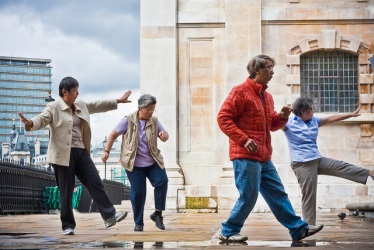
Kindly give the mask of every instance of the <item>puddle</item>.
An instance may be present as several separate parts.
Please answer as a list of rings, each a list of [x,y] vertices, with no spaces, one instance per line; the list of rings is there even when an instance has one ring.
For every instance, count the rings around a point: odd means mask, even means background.
[[[238,242],[228,243],[219,241],[203,242],[198,242],[178,243],[179,247],[186,246],[209,246],[216,245],[239,246],[260,247],[273,247],[277,248],[302,247],[314,247],[331,245],[331,242],[317,242],[313,240],[306,240],[297,242],[289,241],[254,241]]]
[[[122,242],[116,241],[118,242],[94,242],[80,243],[74,247],[81,248],[135,248],[133,249],[140,248],[150,248],[154,249],[158,248],[162,249],[177,248],[185,249],[189,247],[222,245],[233,246],[265,247],[284,248],[295,247],[315,247],[332,245],[331,242],[302,241],[298,242],[286,241],[253,241],[230,243],[226,243],[217,241],[193,242]]]
[[[81,243],[77,245],[76,246],[76,247],[81,248],[146,248],[153,247],[157,248],[158,247],[162,247],[163,249],[163,242],[120,242],[116,241],[118,242],[93,242]],[[175,247],[177,243],[174,244],[174,248]]]
[[[88,242],[84,243],[77,244],[76,247],[81,248],[128,248],[132,247],[133,243],[125,242]]]
[[[0,236],[21,236],[31,234],[35,234],[33,233],[0,233]]]
[[[29,233],[2,233],[0,236],[0,246],[5,247],[17,247],[26,244],[30,247],[35,247],[27,249],[43,249],[54,246],[66,246],[66,248],[111,248],[134,249],[194,249],[198,247],[221,246],[225,245],[230,246],[245,246],[257,248],[263,247],[274,248],[305,247],[331,247],[335,246],[350,245],[355,249],[353,246],[360,246],[367,243],[346,241],[332,242],[310,240],[306,240],[298,242],[288,241],[251,241],[231,243],[222,242],[217,239],[209,241],[172,242],[142,242],[124,241],[102,242],[98,241],[84,242],[67,242],[52,237],[40,236],[25,236]],[[1,239],[5,239],[5,241],[1,241]]]
[[[30,248],[30,246],[49,245],[60,245],[67,244],[67,243],[53,237],[47,236],[38,236],[32,235],[35,233],[1,233],[0,236],[0,247],[7,247],[11,246],[16,247],[21,246],[27,244]],[[37,249],[41,249],[39,248],[34,248]]]

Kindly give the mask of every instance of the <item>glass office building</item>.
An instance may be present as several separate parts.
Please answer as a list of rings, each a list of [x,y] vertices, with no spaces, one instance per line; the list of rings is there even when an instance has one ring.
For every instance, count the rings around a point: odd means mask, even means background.
[[[50,95],[51,89],[51,72],[50,59],[28,58],[12,57],[0,56],[0,144],[4,142],[10,142],[10,138],[12,130],[13,124],[16,124],[16,130],[24,129],[24,125],[19,120],[18,112],[22,112],[28,119],[40,113],[45,107],[47,102],[51,99]],[[41,154],[46,153],[46,148],[49,138],[49,129],[45,128],[40,130],[31,132],[26,132],[26,136],[31,148],[33,148],[33,143],[37,138],[41,143]]]

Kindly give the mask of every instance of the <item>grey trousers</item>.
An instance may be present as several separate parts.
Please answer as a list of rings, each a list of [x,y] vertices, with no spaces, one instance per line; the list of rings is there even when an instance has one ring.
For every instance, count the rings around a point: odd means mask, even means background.
[[[323,157],[322,158],[306,162],[292,162],[291,166],[296,176],[302,192],[302,209],[303,219],[310,225],[316,225],[316,209],[317,189],[318,175],[326,175],[340,177],[359,183],[366,184],[367,179],[369,174],[369,170],[345,162]]]

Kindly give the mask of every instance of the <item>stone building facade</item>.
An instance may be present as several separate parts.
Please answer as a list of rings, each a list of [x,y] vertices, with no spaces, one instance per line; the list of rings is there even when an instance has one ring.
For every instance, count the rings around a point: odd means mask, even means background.
[[[258,54],[266,54],[276,59],[275,73],[267,90],[273,95],[277,111],[285,104],[290,104],[306,90],[303,82],[308,72],[300,69],[311,66],[305,58],[310,54],[314,59],[322,56],[311,53],[318,51],[323,54],[322,58],[342,58],[341,70],[343,77],[353,71],[351,97],[340,97],[336,100],[326,92],[322,101],[315,99],[325,111],[316,112],[315,116],[324,116],[344,112],[331,110],[329,103],[346,101],[350,109],[356,110],[358,103],[363,105],[361,116],[321,128],[318,143],[322,155],[360,165],[369,168],[374,168],[374,79],[368,58],[374,55],[374,0],[165,0],[141,0],[141,92],[154,94],[158,99],[156,115],[170,134],[170,140],[160,146],[165,159],[169,177],[168,208],[177,210],[194,209],[201,211],[218,211],[222,209],[231,209],[238,196],[234,183],[232,167],[228,154],[228,139],[220,130],[216,121],[218,110],[233,86],[243,82],[247,78],[246,66],[249,59]],[[318,205],[320,211],[344,210],[346,203],[374,201],[374,182],[370,179],[366,186],[333,177],[319,176]],[[272,133],[273,160],[296,210],[300,212],[301,202],[300,190],[290,166],[289,152],[283,131]],[[266,204],[260,197],[254,211],[269,211]],[[152,205],[152,194],[148,199]],[[346,58],[353,57],[353,63]]]

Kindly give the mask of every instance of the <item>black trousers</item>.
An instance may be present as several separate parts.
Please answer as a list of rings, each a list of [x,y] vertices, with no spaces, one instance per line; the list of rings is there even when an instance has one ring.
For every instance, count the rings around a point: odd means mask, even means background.
[[[87,188],[92,198],[96,204],[103,219],[110,219],[115,213],[115,209],[105,192],[103,184],[95,165],[85,149],[76,148],[72,148],[71,151],[69,167],[52,164],[55,174],[56,180],[60,193],[60,204],[61,208],[60,213],[60,217],[62,224],[62,230],[69,228],[75,229],[76,225],[72,207],[72,199],[75,186],[75,176],[79,179],[82,184]]]

